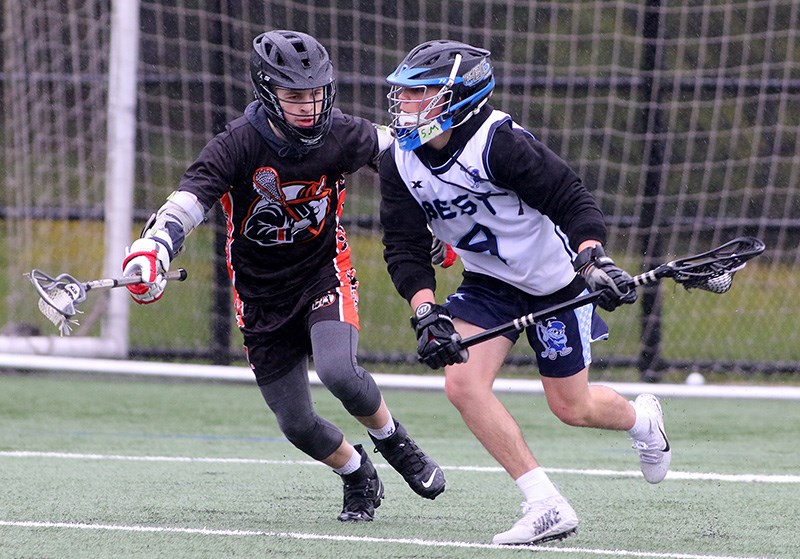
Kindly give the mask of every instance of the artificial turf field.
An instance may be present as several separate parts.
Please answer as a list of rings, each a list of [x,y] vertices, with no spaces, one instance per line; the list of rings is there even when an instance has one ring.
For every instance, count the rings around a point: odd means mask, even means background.
[[[194,558],[255,557],[364,559],[533,557],[540,558],[636,557],[665,559],[800,558],[800,444],[800,405],[797,401],[661,398],[674,454],[671,473],[663,483],[652,487],[641,478],[636,457],[623,434],[562,426],[549,412],[541,395],[502,395],[503,400],[520,423],[533,450],[578,513],[581,521],[577,537],[537,547],[501,548],[490,544],[493,533],[507,529],[519,516],[520,495],[511,481],[472,437],[441,391],[384,391],[389,406],[423,448],[438,460],[447,475],[448,490],[433,502],[417,497],[378,454],[371,455],[386,486],[386,497],[372,523],[344,524],[335,520],[341,506],[341,482],[328,469],[309,460],[284,440],[254,385],[79,375],[0,373],[0,558]],[[313,389],[319,412],[341,426],[351,442],[369,445],[365,432],[326,391]]]

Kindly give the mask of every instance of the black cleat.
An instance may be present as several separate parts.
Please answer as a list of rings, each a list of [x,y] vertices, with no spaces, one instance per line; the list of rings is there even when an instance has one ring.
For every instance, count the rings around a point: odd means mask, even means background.
[[[349,522],[372,521],[374,516],[374,510],[380,506],[384,493],[384,488],[371,461],[361,445],[354,446],[361,456],[361,467],[351,474],[342,475],[343,485],[343,509],[338,518],[341,522]]]
[[[402,476],[413,491],[424,498],[433,499],[444,491],[446,482],[443,472],[436,462],[422,451],[401,424],[395,420],[395,431],[389,438],[380,440],[371,436],[376,448],[393,468]]]

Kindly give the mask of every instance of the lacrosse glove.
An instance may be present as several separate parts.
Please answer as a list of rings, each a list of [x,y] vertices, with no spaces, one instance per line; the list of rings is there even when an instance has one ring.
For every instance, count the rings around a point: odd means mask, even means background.
[[[161,298],[168,282],[164,276],[169,269],[172,253],[172,243],[167,233],[159,231],[154,236],[137,239],[126,250],[126,256],[123,262],[123,276],[130,276],[141,275],[142,283],[126,286],[134,301],[140,304],[148,304],[156,301]]]
[[[411,318],[411,325],[415,330],[418,341],[418,355],[420,360],[433,369],[437,369],[449,365],[466,362],[469,356],[467,349],[460,347],[461,336],[455,331],[451,315],[446,308],[440,305],[428,303],[423,303],[415,310],[415,316]]]
[[[434,266],[440,266],[443,268],[448,268],[454,264],[457,258],[457,255],[450,244],[442,241],[435,236],[433,236],[431,251],[431,261]]]
[[[601,245],[595,245],[580,252],[573,263],[575,271],[585,279],[587,285],[591,291],[602,291],[596,303],[602,308],[608,311],[612,311],[622,304],[633,304],[637,299],[637,293],[634,287],[627,284],[631,281],[631,276],[616,265],[612,259],[606,255]]]

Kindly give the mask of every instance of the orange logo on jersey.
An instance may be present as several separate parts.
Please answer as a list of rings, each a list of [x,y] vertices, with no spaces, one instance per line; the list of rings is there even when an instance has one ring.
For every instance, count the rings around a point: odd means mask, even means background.
[[[261,167],[254,172],[252,185],[254,190],[259,196],[252,205],[244,221],[242,231],[245,237],[264,246],[303,242],[313,239],[322,231],[327,217],[331,211],[331,199],[332,191],[327,185],[327,177],[323,175],[318,181],[302,182],[282,184],[276,170],[270,167]]]

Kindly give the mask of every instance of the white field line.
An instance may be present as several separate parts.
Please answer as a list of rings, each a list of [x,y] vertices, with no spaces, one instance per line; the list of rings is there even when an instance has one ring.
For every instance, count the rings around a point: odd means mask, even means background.
[[[166,377],[176,377],[203,380],[217,380],[254,384],[253,372],[247,367],[207,365],[74,357],[63,356],[17,354],[0,352],[0,369],[51,371]],[[800,400],[800,386],[706,385],[667,384],[649,383],[624,383],[604,382],[599,384],[607,385],[622,394],[635,395],[646,392],[665,397],[697,397],[716,398]],[[444,376],[406,375],[372,373],[381,389],[392,388],[441,391],[444,387]],[[493,387],[496,393],[543,393],[542,385],[534,371],[528,379],[497,379]],[[312,385],[322,385],[315,371],[310,371],[309,378]]]
[[[236,530],[218,530],[206,528],[188,528],[130,525],[115,525],[51,522],[17,521],[0,520],[0,527],[9,527],[41,529],[45,528],[150,533],[172,533],[198,535],[232,537],[263,537],[305,540],[374,543],[446,548],[493,549],[510,550],[507,546],[469,542],[430,540],[411,538],[388,538],[309,533]],[[612,550],[570,547],[530,546],[515,546],[513,550],[537,552],[546,552],[572,554],[576,553],[615,557],[634,557],[658,559],[768,559],[763,557],[726,556],[697,554],[654,552],[616,549]]]
[[[188,463],[247,464],[289,466],[324,466],[320,462],[310,461],[274,460],[242,458],[192,457],[180,456],[148,456],[75,453],[27,451],[0,451],[0,458],[36,458],[148,462]],[[745,473],[741,474],[730,474],[670,471],[667,475],[668,480],[708,481],[740,483],[761,483],[800,484],[800,475],[762,474]],[[637,470],[577,469],[555,468],[544,468],[549,473],[570,475],[607,477],[640,477],[641,473]],[[503,469],[499,467],[465,466],[442,466],[442,470],[453,471],[494,473],[504,473]],[[389,468],[387,464],[374,464],[378,468]]]

